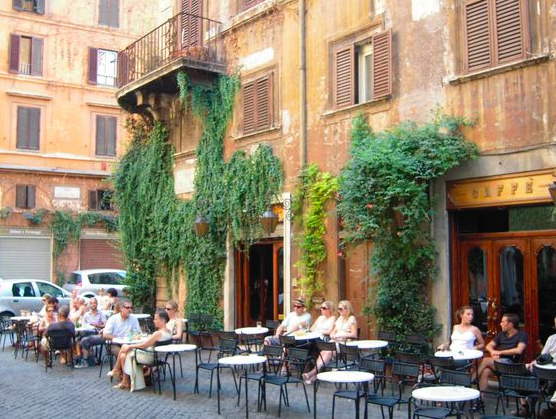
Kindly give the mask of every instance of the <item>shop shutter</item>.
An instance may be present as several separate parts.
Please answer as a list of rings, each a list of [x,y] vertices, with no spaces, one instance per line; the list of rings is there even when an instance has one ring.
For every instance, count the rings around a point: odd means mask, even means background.
[[[19,73],[19,65],[20,43],[20,35],[10,34],[10,46],[9,71],[15,73]]]
[[[0,277],[5,279],[26,278],[51,280],[51,261],[52,257],[51,248],[51,238],[18,237],[16,238],[0,237]]]
[[[43,72],[42,68],[43,66],[43,39],[39,38],[34,38],[33,36],[32,40],[31,57],[31,75],[36,76],[42,76]]]
[[[93,239],[80,239],[80,269],[100,269],[104,268],[125,269],[122,253],[119,240]]]
[[[97,84],[98,59],[98,50],[99,49],[90,47],[89,50],[89,73],[88,80],[90,84]]]
[[[354,59],[354,45],[352,44],[346,47],[339,48],[334,51],[333,60],[333,105],[337,108],[353,105],[355,102],[355,82]]]
[[[388,29],[388,31],[377,34],[372,37],[373,53],[373,99],[377,99],[392,94],[392,31]]]
[[[525,57],[524,24],[525,6],[521,0],[495,0],[495,20],[496,22],[494,35],[496,50],[496,59],[498,63],[516,60]]]

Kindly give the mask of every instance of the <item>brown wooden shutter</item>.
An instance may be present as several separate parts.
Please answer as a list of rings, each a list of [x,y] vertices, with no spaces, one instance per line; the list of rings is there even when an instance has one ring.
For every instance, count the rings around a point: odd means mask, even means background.
[[[100,115],[96,115],[96,155],[106,155],[106,118]]]
[[[89,55],[88,82],[91,84],[97,84],[98,58],[98,49],[96,48],[89,47]]]
[[[27,189],[26,185],[16,185],[16,207],[19,208],[26,208],[27,206]]]
[[[43,43],[44,43],[43,39],[32,37],[31,58],[31,75],[36,76],[42,76],[43,58]]]
[[[272,89],[271,76],[269,75],[257,80],[256,83],[256,129],[259,130],[265,129],[271,127],[272,113]]]
[[[20,43],[20,35],[10,34],[10,54],[9,71],[13,73],[19,73],[19,65]]]
[[[343,107],[355,104],[355,82],[354,59],[354,46],[353,44],[346,47],[339,48],[334,51],[333,62],[333,103],[334,107]]]
[[[256,129],[256,119],[255,96],[255,82],[251,82],[243,85],[243,128],[244,134],[248,134],[254,132]]]
[[[32,150],[40,150],[40,108],[28,108],[28,148]]]
[[[19,106],[17,109],[17,132],[16,147],[20,149],[25,149],[29,147],[28,128],[29,125],[28,120],[28,108]]]
[[[36,190],[35,186],[31,185],[27,185],[27,192],[26,196],[27,202],[27,208],[35,208],[35,200]]]
[[[115,156],[116,154],[117,127],[117,117],[107,117],[105,125],[106,125],[106,131],[105,135],[106,143],[105,148],[106,152],[105,155],[110,156]]]
[[[36,13],[40,14],[44,14],[45,12],[45,1],[43,0],[36,0],[36,5],[35,9]]]
[[[97,210],[98,208],[97,190],[92,190],[90,191],[89,192],[89,209],[92,210]]]
[[[494,16],[496,24],[494,26],[494,35],[495,55],[497,64],[519,59],[525,57],[526,46],[524,36],[524,24],[525,6],[521,0],[494,0],[495,10]]]
[[[373,94],[373,99],[377,99],[392,94],[392,31],[390,30],[374,35],[372,38],[373,52],[373,84],[372,88]]]
[[[109,4],[109,15],[108,26],[112,27],[113,28],[118,28],[119,26],[119,0],[108,0]]]
[[[23,0],[13,0],[12,3],[12,8],[16,10],[23,10]]]
[[[181,12],[183,12],[181,16],[182,49],[184,47],[197,46],[202,44],[202,29],[203,1],[201,0],[181,0]]]
[[[464,37],[465,43],[464,66],[467,71],[477,70],[491,66],[493,62],[492,58],[491,19],[489,11],[489,0],[466,0],[464,4]]]
[[[110,13],[109,6],[109,1],[111,0],[99,0],[99,25],[108,26],[109,26],[110,19],[109,14]]]

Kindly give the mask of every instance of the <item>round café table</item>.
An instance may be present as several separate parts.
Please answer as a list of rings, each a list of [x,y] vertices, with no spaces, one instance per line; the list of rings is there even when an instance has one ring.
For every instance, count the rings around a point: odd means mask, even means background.
[[[383,348],[388,346],[389,342],[382,340],[358,340],[356,341],[351,341],[346,343],[346,346],[355,346],[359,348],[357,349],[364,350],[371,350]]]
[[[172,355],[172,368],[170,372],[170,377],[172,382],[173,390],[173,399],[176,400],[176,387],[175,383],[176,379],[176,372],[175,357],[180,355],[180,353],[185,352],[192,351],[196,351],[197,346],[193,344],[172,344],[168,345],[159,346],[154,348],[155,352],[165,354],[166,357]],[[196,353],[196,365],[197,363],[197,351]],[[181,356],[180,358],[180,366],[181,364]]]
[[[480,398],[480,391],[475,389],[459,386],[433,386],[416,389],[412,391],[411,397],[408,403],[408,417],[411,418],[411,409],[412,399],[431,402],[454,403],[456,407],[456,417],[459,419],[461,416],[461,411],[458,402],[462,402],[474,400]],[[473,411],[471,411],[471,415],[473,418]],[[417,407],[416,412],[420,409]],[[429,406],[427,409],[431,409]]]
[[[307,332],[303,334],[296,335],[296,334],[293,335],[296,341],[302,341],[315,340],[321,338],[322,338],[322,334],[320,332],[314,331],[312,332]]]
[[[483,351],[479,350],[471,349],[472,350],[452,351],[453,350],[445,351],[439,351],[435,352],[434,357],[451,357],[456,361],[460,360],[467,361],[474,361],[475,365],[476,378],[475,379],[477,383],[479,382],[478,369],[478,362],[484,355]]]
[[[235,333],[239,335],[256,335],[268,333],[269,329],[265,327],[245,327],[241,328],[235,329]]]
[[[341,371],[333,371],[318,373],[314,384],[313,399],[314,404],[313,409],[313,413],[314,419],[317,417],[317,390],[319,381],[324,382],[328,382],[336,384],[357,384],[364,383],[364,390],[360,397],[359,385],[357,386],[356,395],[357,396],[355,405],[356,413],[355,418],[359,419],[360,415],[359,402],[359,398],[362,397],[366,400],[368,391],[367,390],[368,383],[374,380],[374,374],[361,371],[339,370]],[[365,402],[364,417],[367,418],[367,404]],[[331,415],[335,415],[333,411]]]
[[[255,352],[261,349],[263,342],[262,337],[260,340],[257,335],[263,335],[267,333],[269,329],[265,327],[244,327],[242,328],[235,329],[235,333],[240,336],[240,338],[246,349],[248,353]],[[255,347],[255,351],[251,351],[253,346]]]
[[[556,370],[556,364],[551,363],[543,365],[540,365],[535,361],[534,360],[532,364],[537,368],[547,370]]]
[[[113,344],[122,345],[126,344],[128,345],[135,344],[139,344],[145,342],[147,339],[146,335],[145,337],[141,336],[142,337],[138,338],[134,336],[133,338],[129,338],[125,337],[126,338],[119,338],[117,337],[111,340]]]
[[[245,405],[246,419],[248,418],[248,385],[247,372],[249,366],[264,364],[267,359],[265,356],[253,355],[237,355],[235,356],[219,358],[218,362],[219,364],[232,367],[241,367],[244,373],[245,389]],[[220,414],[220,376],[219,374],[220,368],[217,368],[217,387],[218,409],[218,414]]]

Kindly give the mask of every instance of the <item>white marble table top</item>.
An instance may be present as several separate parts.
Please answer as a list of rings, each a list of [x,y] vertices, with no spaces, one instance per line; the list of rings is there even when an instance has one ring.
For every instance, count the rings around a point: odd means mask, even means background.
[[[88,324],[84,324],[79,327],[76,327],[75,330],[76,332],[93,331],[98,330],[93,326]]]
[[[268,333],[269,329],[265,327],[243,327],[245,328],[241,328],[235,329],[235,333],[245,335],[255,335]]]
[[[453,402],[473,400],[480,397],[480,393],[478,390],[466,387],[458,386],[433,386],[431,387],[426,387],[414,390],[412,393],[412,397],[416,399],[425,401],[448,402]]]
[[[374,374],[366,372],[360,371],[330,371],[328,372],[324,372],[317,374],[317,379],[321,381],[325,381],[333,383],[353,383],[368,382],[374,380]]]
[[[556,365],[552,363],[551,363],[544,365],[540,365],[535,362],[534,360],[533,365],[540,369],[551,370],[556,370]]]
[[[290,334],[290,336],[294,336],[295,340],[312,340],[317,339],[322,337],[322,334],[319,332],[313,331],[315,332],[308,332],[301,334],[297,335],[295,334]]]
[[[138,319],[144,319],[151,318],[151,315],[146,313],[132,313],[133,316]]]
[[[146,341],[147,337],[136,338],[138,337],[128,338],[119,338],[115,337],[117,338],[112,339],[112,343],[120,345],[128,344],[139,344]]]
[[[9,320],[16,321],[29,321],[31,320],[31,316],[14,316],[9,318],[11,319]]]
[[[158,346],[153,349],[157,352],[165,353],[180,352],[192,351],[197,349],[197,346],[193,344],[168,344],[170,345]]]
[[[349,346],[355,346],[359,348],[360,349],[377,349],[387,347],[389,343],[387,341],[379,340],[357,340],[359,341],[355,341],[347,342],[346,345]]]
[[[433,354],[437,357],[451,357],[455,360],[470,360],[482,358],[485,354],[479,350],[471,350],[457,351],[438,351]]]
[[[267,358],[265,356],[253,355],[238,355],[234,356],[221,358],[218,360],[219,364],[236,366],[247,365],[251,365],[260,364],[266,362]]]

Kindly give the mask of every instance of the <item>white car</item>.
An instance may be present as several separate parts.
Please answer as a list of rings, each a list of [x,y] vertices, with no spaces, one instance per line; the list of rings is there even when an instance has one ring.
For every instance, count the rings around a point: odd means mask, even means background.
[[[6,279],[0,281],[0,318],[19,315],[21,310],[25,310],[38,312],[43,308],[42,295],[49,294],[58,298],[60,305],[69,305],[71,296],[69,292],[50,282],[44,280],[30,279]]]
[[[77,294],[89,298],[97,295],[100,288],[104,288],[105,292],[110,288],[117,289],[119,297],[123,292],[124,287],[123,280],[126,275],[126,271],[115,269],[89,269],[72,272],[63,287],[66,290],[70,292],[76,287],[78,291]]]

